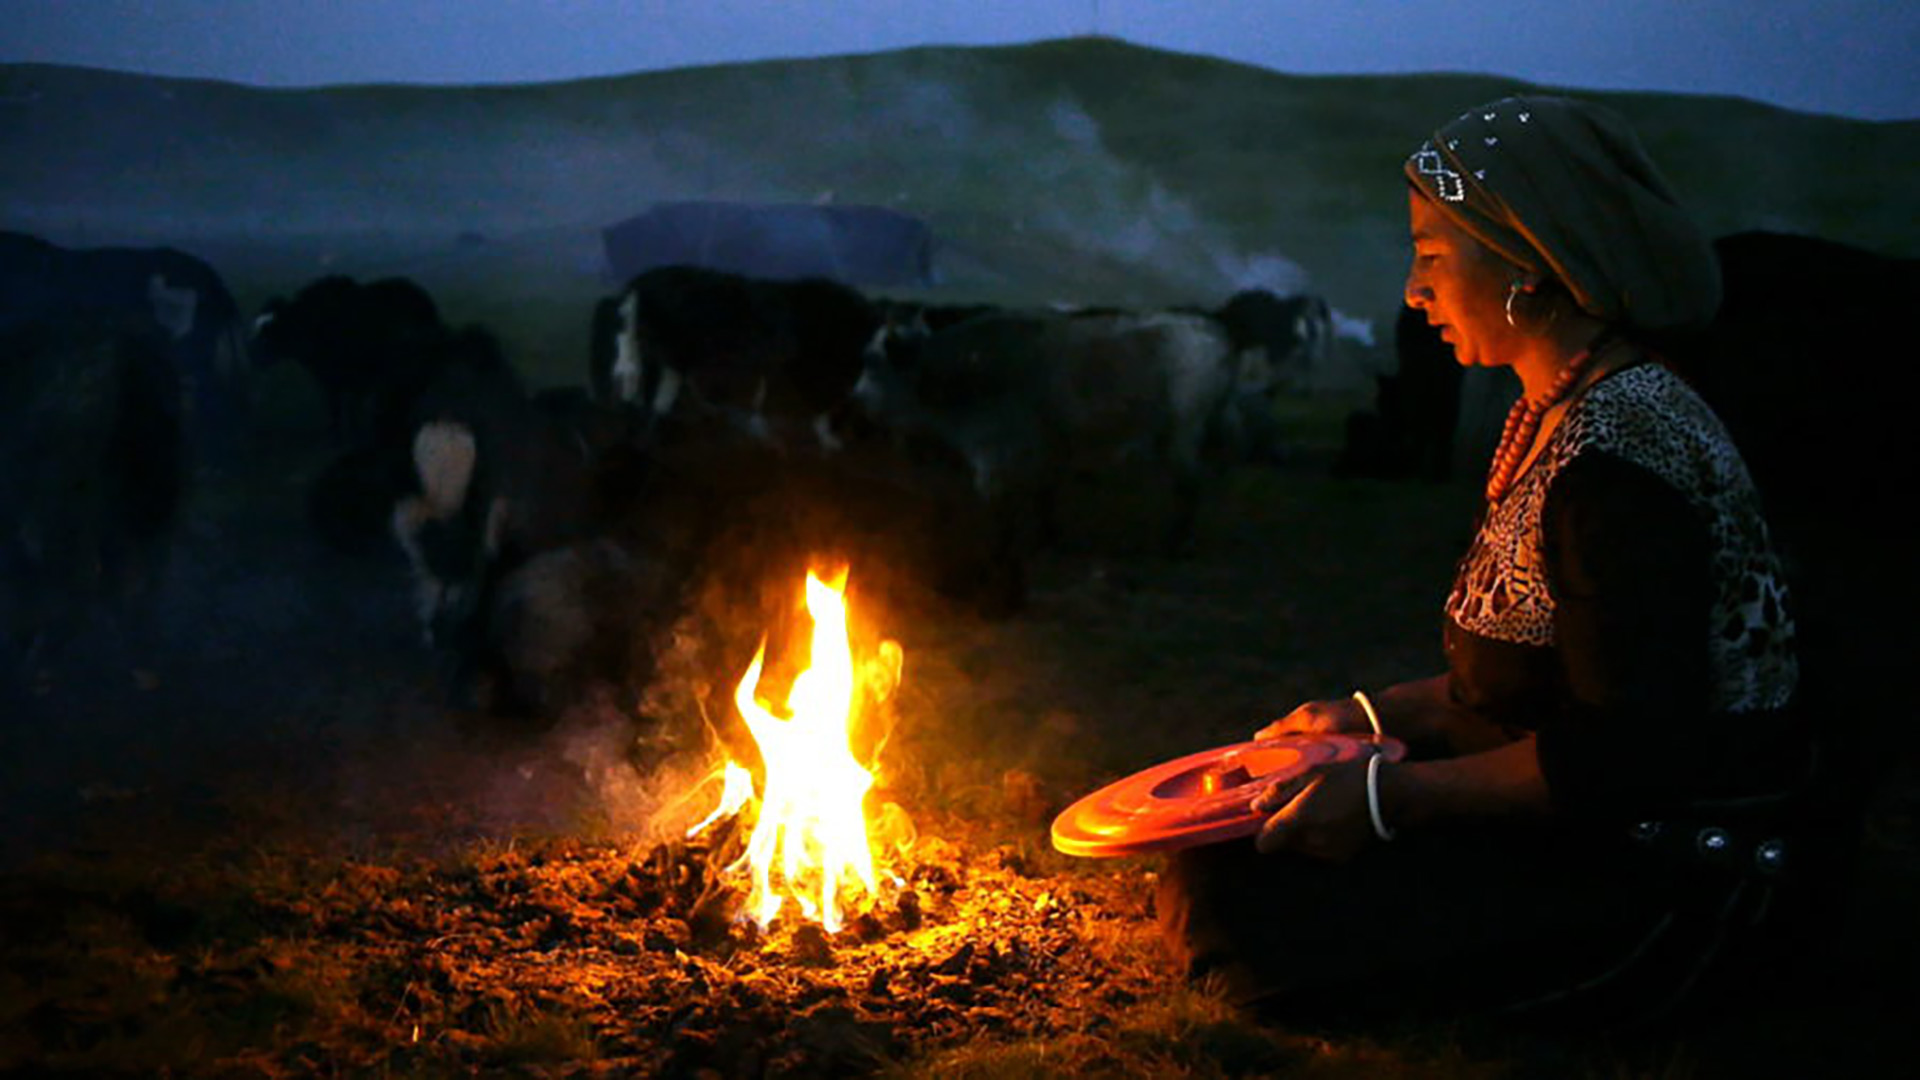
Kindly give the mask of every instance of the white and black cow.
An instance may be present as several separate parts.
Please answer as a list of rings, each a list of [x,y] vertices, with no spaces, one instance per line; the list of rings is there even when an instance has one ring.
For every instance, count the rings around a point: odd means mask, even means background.
[[[871,352],[898,343],[911,343],[962,322],[985,315],[1005,313],[1003,306],[987,303],[965,303],[886,299],[877,301],[881,314],[883,333],[868,344]]]
[[[607,640],[620,626],[632,627],[660,607],[646,601],[660,578],[648,560],[616,539],[644,490],[646,466],[628,411],[592,402],[582,390],[552,390],[530,395],[509,369],[450,366],[416,403],[406,452],[410,489],[390,505],[391,529],[412,565],[421,629],[445,664],[449,690],[494,712],[549,716],[592,675],[612,679],[631,672],[609,667],[615,654],[630,659],[629,642]]]
[[[360,557],[392,553],[390,515],[395,501],[418,485],[411,457],[411,444],[424,410],[455,387],[498,381],[514,386],[514,394],[523,395],[518,378],[494,336],[480,326],[451,329],[424,341],[394,361],[366,405],[364,431],[315,476],[308,490],[308,514],[318,536],[337,552]]]
[[[254,363],[262,367],[287,359],[307,369],[324,395],[330,433],[339,444],[365,441],[378,428],[404,419],[406,402],[433,378],[432,353],[451,334],[429,292],[412,280],[395,277],[363,283],[344,275],[329,275],[306,284],[289,300],[277,297],[268,301],[254,321],[251,343]]]
[[[966,463],[978,495],[999,508],[1007,529],[1002,541],[1015,548],[1024,542],[1012,536],[1030,516],[1051,534],[1054,494],[1073,473],[1106,470],[1127,459],[1159,462],[1172,470],[1177,502],[1163,539],[1170,550],[1188,545],[1204,469],[1202,447],[1241,384],[1238,355],[1223,325],[1210,316],[1192,313],[997,313],[970,318],[913,343],[873,354],[853,394],[876,423],[902,440],[932,443]]]
[[[60,651],[96,612],[106,611],[129,636],[145,632],[148,607],[165,566],[187,481],[186,448],[177,408],[179,382],[168,354],[168,340],[147,319],[94,311],[12,320],[0,330],[0,619],[0,683]]]
[[[66,248],[24,233],[0,231],[0,327],[70,314],[105,317],[156,335],[163,354],[176,373],[180,392],[173,406],[194,444],[205,454],[217,460],[236,452],[245,432],[249,400],[245,342],[237,305],[219,274],[205,260],[170,247]]]
[[[1236,358],[1236,384],[1214,432],[1215,444],[1229,460],[1272,464],[1285,458],[1285,442],[1274,411],[1276,394],[1302,391],[1308,378],[1326,362],[1333,335],[1330,307],[1322,297],[1310,294],[1282,296],[1264,288],[1238,291],[1210,314],[1225,330]]]
[[[863,353],[882,326],[882,311],[855,289],[826,279],[768,280],[677,264],[637,274],[620,293],[594,308],[590,384],[601,398],[639,407],[650,429],[671,416],[700,423],[718,419],[772,445],[796,449],[807,436],[828,450],[836,447],[835,418],[860,373]]]
[[[622,317],[621,312],[622,296],[607,296],[596,301],[592,313],[589,335],[588,388],[594,401],[604,403],[624,402],[634,404],[638,403],[638,379],[629,379],[627,386],[616,388],[614,383],[619,357]]]

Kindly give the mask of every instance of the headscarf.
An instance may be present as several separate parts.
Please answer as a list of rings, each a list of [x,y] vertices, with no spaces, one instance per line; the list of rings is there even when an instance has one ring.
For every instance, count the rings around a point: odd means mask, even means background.
[[[1440,129],[1405,162],[1405,175],[1450,219],[1509,262],[1563,284],[1581,309],[1605,322],[1653,332],[1705,325],[1718,309],[1721,293],[1719,266],[1706,236],[1689,217],[1624,120],[1604,107],[1564,98],[1529,96],[1507,98],[1468,111]]]

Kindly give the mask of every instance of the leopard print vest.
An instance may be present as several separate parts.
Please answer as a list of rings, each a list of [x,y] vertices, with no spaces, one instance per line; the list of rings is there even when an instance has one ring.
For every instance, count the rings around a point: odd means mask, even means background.
[[[1682,493],[1708,523],[1715,597],[1710,625],[1711,705],[1721,712],[1742,712],[1786,706],[1797,681],[1793,622],[1787,609],[1785,577],[1770,542],[1755,487],[1723,424],[1680,378],[1657,364],[1643,364],[1602,379],[1573,403],[1535,462],[1499,503],[1490,507],[1470,548],[1460,562],[1445,607],[1447,616],[1465,631],[1508,643],[1553,647],[1555,605],[1544,557],[1543,512],[1555,477],[1584,453],[1606,453],[1647,469]]]

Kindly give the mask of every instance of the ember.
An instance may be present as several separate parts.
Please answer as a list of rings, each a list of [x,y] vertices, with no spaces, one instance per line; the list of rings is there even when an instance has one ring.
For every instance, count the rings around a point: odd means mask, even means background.
[[[757,801],[757,818],[743,854],[728,869],[728,874],[751,873],[752,882],[745,913],[763,930],[770,926],[790,895],[806,917],[831,933],[843,928],[846,893],[856,885],[870,901],[879,894],[865,804],[875,776],[851,751],[851,730],[862,685],[873,687],[875,697],[884,697],[897,682],[901,657],[897,643],[882,641],[865,680],[858,678],[847,631],[844,570],[830,584],[809,571],[804,598],[813,626],[807,668],[794,679],[784,706],[777,711],[758,696],[766,648],[765,637],[735,691],[734,702],[759,747],[765,766],[765,781],[756,801],[749,771],[730,760],[725,766],[725,783],[719,806],[687,834],[691,837]]]

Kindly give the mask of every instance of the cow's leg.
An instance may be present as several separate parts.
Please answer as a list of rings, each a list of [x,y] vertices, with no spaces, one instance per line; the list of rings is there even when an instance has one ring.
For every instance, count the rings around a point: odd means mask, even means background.
[[[442,627],[449,624],[444,613],[465,608],[455,591],[460,585],[442,580],[441,572],[429,559],[423,537],[431,524],[452,521],[467,504],[477,460],[477,442],[470,428],[452,421],[438,421],[421,426],[414,436],[411,461],[420,493],[402,498],[392,510],[391,527],[396,540],[407,555],[415,578],[417,612],[427,644],[435,646]]]
[[[1065,534],[1060,518],[1060,484],[1050,483],[1037,488],[1033,494],[1029,505],[1033,516],[1037,546],[1051,548],[1059,547]]]
[[[827,453],[836,453],[843,449],[843,443],[833,430],[831,414],[825,412],[815,415],[812,424],[812,430],[821,449]]]
[[[1172,472],[1173,508],[1162,541],[1163,551],[1170,556],[1184,556],[1192,553],[1205,470],[1201,457],[1205,428],[1196,422],[1175,432],[1169,455]]]
[[[211,418],[208,440],[215,455],[224,464],[230,464],[239,450],[250,423],[252,407],[245,339],[237,320],[231,320],[218,330],[213,339],[212,383],[208,399]]]
[[[121,535],[106,538],[101,553],[102,594],[113,622],[128,648],[137,656],[149,654],[160,642],[160,592],[171,552],[171,545],[165,536],[138,537]]]
[[[344,390],[336,387],[326,388],[328,423],[328,434],[336,446],[345,445],[349,440],[348,419],[348,397]]]
[[[949,517],[942,540],[956,545],[944,559],[937,587],[943,593],[972,605],[982,616],[1003,619],[1024,607],[1026,597],[1025,562],[1027,529],[1030,516],[1027,493],[1005,483],[991,456],[977,450],[963,455],[967,480],[951,489]],[[937,471],[920,477],[930,490],[936,486]],[[958,464],[949,457],[941,461]]]
[[[751,438],[778,451],[784,450],[774,433],[765,413],[768,390],[767,380],[763,377],[757,384],[750,404],[746,425],[746,430]]]
[[[670,366],[660,365],[658,383],[651,397],[649,408],[652,418],[656,421],[670,413],[678,397],[683,381],[679,372]]]
[[[630,292],[619,308],[619,327],[616,340],[616,356],[612,371],[611,380],[616,400],[630,404],[639,402],[645,381],[645,366],[638,339],[637,324],[637,295]]]
[[[1201,479],[1198,468],[1181,468],[1176,471],[1173,484],[1174,507],[1163,538],[1163,551],[1170,556],[1184,556],[1192,554],[1201,498]]]
[[[985,498],[990,534],[990,546],[983,559],[970,573],[969,592],[978,610],[986,617],[1004,617],[1012,615],[1024,607],[1026,598],[1025,562],[1028,544],[1024,542],[1028,510],[1031,504],[1016,493],[1002,488]]]

